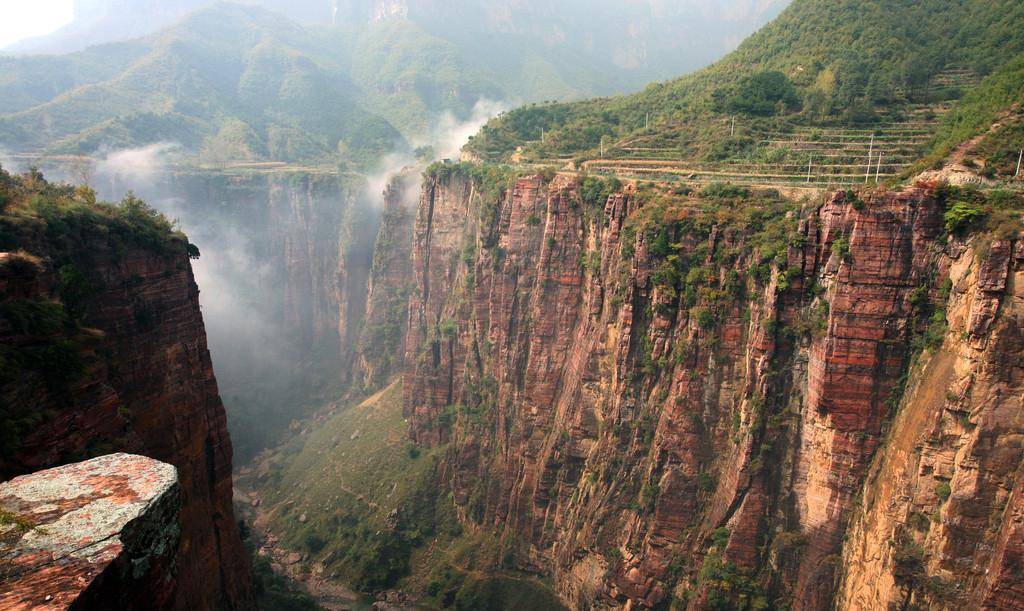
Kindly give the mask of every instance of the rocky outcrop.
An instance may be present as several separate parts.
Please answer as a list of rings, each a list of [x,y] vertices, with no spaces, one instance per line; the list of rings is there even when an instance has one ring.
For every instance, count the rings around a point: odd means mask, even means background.
[[[20,476],[0,486],[0,609],[88,609],[111,608],[134,610],[169,608],[179,586],[178,575],[180,490],[174,466],[141,456],[116,454]]]
[[[929,363],[946,359],[932,341],[947,309],[955,317],[959,269],[970,268],[970,250],[960,242],[944,243],[942,192],[931,185],[865,194],[835,193],[822,204],[800,207],[767,193],[727,196],[725,201],[628,188],[596,203],[574,178],[521,177],[506,191],[457,171],[437,172],[424,185],[414,231],[413,280],[405,348],[405,408],[413,439],[422,444],[449,443],[442,469],[463,519],[499,532],[519,567],[548,574],[571,606],[686,604],[697,607],[776,601],[802,610],[852,604],[864,587],[885,587],[878,571],[861,575],[851,565],[854,553],[870,555],[892,535],[887,526],[873,526],[861,553],[854,550],[873,497],[884,511],[902,511],[871,461],[895,454],[905,407],[892,432],[888,427],[899,406],[946,394],[945,380],[924,385],[906,382],[921,346]],[[955,511],[914,583],[948,572],[988,576],[978,604],[1013,606],[1020,541],[1012,482],[1021,457],[1011,414],[1020,397],[1019,379],[1005,367],[979,386],[970,404],[994,410],[989,424],[943,430],[916,419],[908,438],[933,440],[936,450],[909,472],[930,473],[919,501],[930,510]],[[1021,352],[1014,339],[1021,325],[1004,306],[1014,243],[995,244],[979,272],[971,316],[950,320],[949,337],[962,337],[976,362],[1006,362]],[[957,484],[946,506],[937,500],[933,478]],[[926,596],[916,587],[889,590],[889,601]],[[991,548],[968,568],[968,540]],[[989,477],[959,466],[991,462]],[[950,393],[968,393],[965,368]],[[992,527],[988,535],[964,530],[966,522]],[[954,291],[950,307],[944,286],[953,273]],[[974,422],[980,408],[962,407]]]
[[[7,478],[117,450],[141,454],[172,464],[178,471],[181,493],[181,550],[178,560],[179,589],[173,604],[177,608],[249,608],[253,602],[249,565],[233,515],[231,494],[232,447],[207,345],[202,313],[184,239],[147,226],[145,212],[136,203],[134,225],[81,210],[39,222],[0,215],[6,238],[23,250],[5,256],[0,267],[0,342],[4,347],[4,368],[0,383],[0,405],[4,421],[0,477]]]
[[[919,287],[927,292],[937,271],[939,252],[933,246],[941,231],[940,208],[936,199],[923,190],[909,189],[897,194],[867,200],[858,211],[843,197],[834,197],[819,210],[815,221],[802,226],[808,242],[795,259],[805,277],[826,287],[830,315],[824,333],[810,345],[806,386],[806,403],[801,410],[792,484],[799,533],[806,538],[796,586],[800,607],[812,609],[828,604],[839,564],[832,557],[839,551],[853,500],[863,486],[863,475],[880,442],[883,424],[889,413],[888,403],[906,368],[911,347],[912,306],[910,293]]]

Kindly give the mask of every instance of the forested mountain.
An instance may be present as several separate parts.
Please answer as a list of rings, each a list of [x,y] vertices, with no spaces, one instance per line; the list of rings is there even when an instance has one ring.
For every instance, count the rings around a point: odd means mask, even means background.
[[[476,0],[455,3],[409,2],[340,2],[327,11],[315,2],[284,3],[267,1],[255,3],[281,10],[280,14],[255,5],[215,3],[158,32],[135,40],[104,44],[65,56],[20,56],[0,58],[0,140],[7,149],[81,153],[169,140],[183,145],[189,152],[208,161],[330,161],[373,158],[382,152],[428,135],[433,120],[446,111],[466,119],[481,99],[511,107],[519,102],[577,98],[637,88],[650,79],[676,73],[707,63],[780,9],[782,0],[745,1],[723,15],[698,1],[664,6],[654,2],[581,4],[524,2],[500,7]],[[146,29],[206,2],[157,3],[159,11],[144,2],[97,2],[80,2],[82,29],[90,23],[109,36],[140,31],[133,26],[111,28],[105,19],[146,19]]]
[[[174,27],[141,40],[101,46],[77,54],[56,58],[46,57],[4,58],[5,71],[25,75],[25,79],[9,79],[5,87],[16,92],[6,98],[23,100],[19,106],[7,107],[0,138],[8,148],[89,153],[97,150],[172,141],[198,153],[237,160],[326,158],[337,153],[339,144],[351,144],[352,150],[378,152],[390,147],[401,136],[386,120],[360,107],[357,91],[344,72],[335,34],[313,33],[262,8],[230,4],[220,4],[190,16]],[[50,88],[41,92],[29,74],[44,73],[52,66],[76,78],[53,79]]]
[[[72,21],[52,33],[19,41],[2,50],[3,52],[21,54],[54,54],[76,52],[94,45],[125,40],[153,33],[174,23],[192,11],[213,4],[214,0],[74,0]],[[280,10],[292,19],[306,22],[329,23],[331,18],[332,0],[258,0],[257,4],[275,10]]]
[[[900,119],[908,104],[956,99],[980,79],[996,72],[1024,51],[1024,35],[1019,25],[1024,19],[1024,5],[1014,0],[917,1],[909,0],[818,2],[814,0],[796,0],[773,22],[743,42],[737,50],[704,70],[668,82],[653,84],[635,95],[517,109],[486,126],[471,148],[484,157],[502,157],[525,145],[529,154],[537,158],[596,153],[603,138],[607,147],[619,139],[654,135],[685,152],[698,155],[747,146],[746,141],[725,142],[707,133],[712,122],[737,117],[749,124],[778,128],[780,119],[820,125],[863,125]],[[546,132],[545,143],[540,142],[542,129]]]

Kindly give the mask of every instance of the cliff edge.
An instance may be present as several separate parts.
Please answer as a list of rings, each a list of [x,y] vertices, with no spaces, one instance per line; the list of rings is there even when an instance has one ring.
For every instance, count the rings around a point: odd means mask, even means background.
[[[233,515],[231,474],[232,446],[207,344],[197,287],[189,260],[196,250],[166,219],[132,196],[115,205],[96,202],[91,190],[48,184],[37,172],[18,177],[0,171],[0,426],[0,479],[120,451],[143,454],[173,465],[178,471],[181,493],[181,552],[178,561],[180,587],[169,607],[181,609],[251,609],[253,597],[248,562]]]

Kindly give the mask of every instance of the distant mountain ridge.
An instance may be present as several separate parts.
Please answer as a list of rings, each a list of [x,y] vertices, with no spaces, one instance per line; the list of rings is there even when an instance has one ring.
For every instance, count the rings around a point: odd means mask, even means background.
[[[388,151],[428,137],[438,118],[448,111],[458,120],[466,120],[480,100],[502,101],[507,105],[553,99],[572,99],[627,90],[647,82],[653,74],[672,74],[709,60],[780,9],[784,0],[747,0],[724,16],[714,14],[702,0],[666,5],[650,0],[622,7],[604,0],[589,6],[575,0],[554,6],[531,0],[498,6],[477,0],[444,3],[427,0],[347,1],[297,0],[291,3],[273,0],[239,4],[184,0],[154,3],[147,0],[81,0],[76,7],[81,18],[53,36],[54,45],[80,44],[94,34],[109,37],[112,23],[120,36],[189,14],[172,26],[136,39],[103,43],[68,55],[0,57],[0,143],[6,150],[86,154],[102,150],[170,142],[181,144],[190,158],[213,163],[267,161],[362,164]],[[302,21],[305,25],[267,9],[268,5]]]
[[[60,54],[80,51],[94,45],[122,41],[150,34],[170,25],[193,11],[214,4],[217,0],[74,0],[74,20],[52,33],[19,41],[3,49],[0,52],[19,54]],[[298,0],[287,2],[280,0],[254,0],[254,4],[281,11],[292,19],[308,22],[330,23],[332,11],[332,0]]]
[[[323,55],[315,36],[310,44],[303,28],[261,8],[220,3],[187,18],[174,27],[140,41],[114,43],[62,58],[36,57],[3,59],[26,78],[8,81],[25,105],[3,119],[0,138],[10,148],[87,153],[95,150],[173,141],[193,151],[234,149],[226,156],[240,159],[263,158],[310,159],[333,155],[339,142],[357,142],[359,150],[387,148],[401,137],[386,121],[359,107],[339,65]],[[72,78],[57,82],[46,92],[30,89],[30,76],[36,72],[47,73],[54,64]]]

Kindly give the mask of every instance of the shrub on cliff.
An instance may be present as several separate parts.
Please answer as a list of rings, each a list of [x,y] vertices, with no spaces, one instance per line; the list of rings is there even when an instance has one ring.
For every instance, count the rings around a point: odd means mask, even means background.
[[[1024,231],[1024,193],[1006,189],[982,189],[972,186],[942,186],[937,191],[937,196],[947,204],[943,219],[947,233],[962,238],[971,232],[986,232],[993,239],[1001,240],[1014,239]]]
[[[75,326],[62,305],[53,301],[36,299],[8,300],[0,304],[0,325],[8,327],[18,340],[0,346],[0,387],[39,385],[54,393],[64,393],[74,381],[78,379],[85,369],[85,361],[82,355],[85,339],[75,332]],[[8,400],[11,395],[6,392],[0,398],[0,457],[7,457],[19,447],[25,433],[35,428],[48,416],[32,408],[31,404],[21,400]]]
[[[962,235],[966,230],[969,227],[983,216],[981,211],[967,203],[963,202],[955,202],[944,214],[944,222],[947,233],[954,235]]]
[[[596,207],[603,208],[609,196],[621,189],[621,182],[615,178],[605,178],[594,176],[585,176],[581,182],[579,191],[583,203],[592,208]]]
[[[458,611],[500,611],[508,609],[544,609],[558,611],[564,608],[559,600],[545,587],[531,579],[498,576],[485,578],[467,577],[454,598],[454,608]]]
[[[264,609],[273,609],[277,611],[315,611],[321,608],[310,596],[303,592],[292,588],[288,579],[276,574],[270,565],[270,561],[266,557],[255,556],[253,562],[253,584],[259,608]]]
[[[769,608],[769,602],[756,580],[730,562],[724,560],[717,548],[706,556],[699,574],[701,584],[707,588],[707,608],[718,611],[757,611]]]
[[[728,200],[729,199],[741,199],[750,197],[751,193],[749,188],[727,183],[711,183],[704,188],[701,192],[701,196],[708,199]]]

